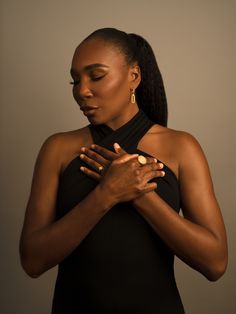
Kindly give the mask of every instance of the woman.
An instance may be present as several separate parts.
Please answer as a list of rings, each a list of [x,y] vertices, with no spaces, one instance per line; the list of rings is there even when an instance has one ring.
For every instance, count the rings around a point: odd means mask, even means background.
[[[54,295],[52,313],[156,313],[185,313],[175,282],[173,267],[174,254],[213,282],[225,272],[227,261],[227,244],[224,224],[214,192],[207,161],[197,140],[188,133],[167,128],[167,105],[163,83],[152,49],[142,37],[110,28],[94,31],[77,48],[73,57],[71,70],[74,97],[90,124],[82,129],[54,135],[48,138],[42,146],[37,159],[20,242],[20,252],[23,269],[32,277],[37,277],[59,263],[59,268]],[[181,207],[183,217],[178,214]]]

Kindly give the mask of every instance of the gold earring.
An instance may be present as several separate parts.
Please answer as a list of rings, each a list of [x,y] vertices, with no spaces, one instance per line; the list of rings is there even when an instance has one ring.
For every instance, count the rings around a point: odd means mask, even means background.
[[[135,93],[135,89],[132,89],[131,94],[131,103],[135,103],[136,101]]]

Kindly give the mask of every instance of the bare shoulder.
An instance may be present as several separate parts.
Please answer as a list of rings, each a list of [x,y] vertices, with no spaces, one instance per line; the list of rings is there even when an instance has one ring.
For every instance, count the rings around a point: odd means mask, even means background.
[[[203,186],[204,185],[206,190],[213,189],[209,165],[206,156],[198,140],[194,135],[189,133],[189,132],[171,129],[166,130],[168,136],[169,142],[172,150],[175,155],[176,160],[178,164],[178,177],[181,184],[189,185],[190,182],[197,182]]]
[[[68,151],[75,149],[80,146],[84,144],[81,144],[86,141],[86,139],[89,135],[88,133],[87,126],[80,129],[71,131],[63,132],[56,133],[49,136],[44,142],[42,146],[42,150],[47,150],[54,151],[58,153],[61,152],[65,153]]]
[[[154,135],[158,136],[158,140],[161,141],[161,144],[167,144],[167,146],[171,147],[174,152],[176,156],[180,156],[185,155],[186,152],[190,152],[191,150],[202,152],[202,149],[200,144],[194,135],[191,134],[185,131],[179,130],[177,130],[159,125],[155,125],[151,133],[156,134]]]
[[[174,129],[156,124],[156,125],[153,126],[148,133],[150,134],[154,134],[159,136],[162,137],[162,140],[167,140],[173,142],[170,144],[174,144],[176,142],[177,145],[181,144],[182,145],[186,146],[196,144],[200,145],[199,144],[196,138],[191,134],[185,131],[179,130]]]
[[[173,129],[156,124],[150,129],[140,143],[140,147],[163,162],[174,172],[177,178],[181,177],[180,176],[180,172],[186,165],[190,158],[193,160],[201,160],[205,159],[203,151],[197,139],[191,134],[185,131]]]
[[[76,130],[56,133],[49,136],[43,143],[39,153],[38,160],[44,159],[46,158],[50,162],[51,158],[54,164],[59,172],[63,171],[69,161],[79,154],[80,148],[83,146],[90,144],[91,141],[88,126],[84,127]]]
[[[185,131],[173,130],[173,147],[175,147],[176,153],[176,155],[178,159],[179,165],[179,169],[180,171],[184,169],[187,165],[191,165],[191,167],[197,166],[197,164],[200,164],[208,168],[208,166],[205,154],[198,140],[194,135],[189,133]]]

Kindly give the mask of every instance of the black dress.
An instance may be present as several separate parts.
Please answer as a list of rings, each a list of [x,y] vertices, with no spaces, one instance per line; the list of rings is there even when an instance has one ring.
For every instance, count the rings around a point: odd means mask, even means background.
[[[131,202],[124,202],[116,205],[107,213],[102,218],[74,251],[64,260],[59,265],[58,274],[55,287],[52,310],[52,314],[183,314],[184,310],[175,282],[173,266],[174,256],[168,248],[138,211],[132,206]],[[143,111],[139,110],[137,114],[124,125],[115,131],[105,125],[89,125],[94,142],[109,149],[113,150],[113,143],[118,142],[128,153],[139,153],[148,157],[148,154],[137,149],[138,142],[154,123],[147,118]],[[57,218],[59,219],[69,211],[93,189],[97,183],[80,171],[80,167],[83,163],[78,156],[70,162],[60,178],[57,202]],[[178,213],[180,208],[179,186],[176,175],[164,164],[166,175],[156,179],[158,184],[156,192]]]

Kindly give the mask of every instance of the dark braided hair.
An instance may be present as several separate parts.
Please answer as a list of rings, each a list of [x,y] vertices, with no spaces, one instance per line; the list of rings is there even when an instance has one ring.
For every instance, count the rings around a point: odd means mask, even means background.
[[[141,81],[136,91],[137,104],[146,114],[150,120],[163,126],[167,126],[168,113],[166,96],[161,73],[157,64],[155,56],[151,47],[147,41],[142,37],[136,34],[128,34],[114,28],[102,28],[95,31],[83,40],[85,41],[92,38],[98,38],[110,43],[114,44],[119,51],[124,54],[127,64],[131,65],[137,61],[141,71]]]

